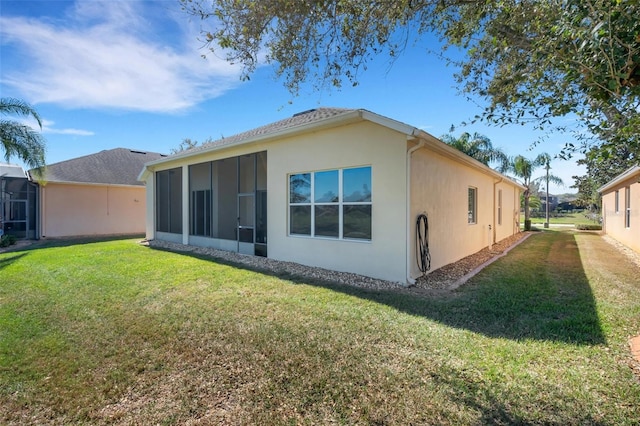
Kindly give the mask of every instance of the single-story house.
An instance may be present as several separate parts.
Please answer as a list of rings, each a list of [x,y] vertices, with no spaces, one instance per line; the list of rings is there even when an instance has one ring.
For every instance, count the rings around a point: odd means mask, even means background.
[[[147,238],[232,251],[411,284],[422,272],[418,265],[427,243],[433,270],[458,260],[519,232],[519,208],[522,186],[419,129],[362,109],[318,108],[293,115],[286,119],[147,163],[138,177],[147,184]],[[416,237],[418,227],[422,237]]]
[[[37,232],[37,193],[38,189],[37,185],[31,181],[21,166],[7,163],[0,163],[0,236],[5,234],[14,236],[18,238],[36,238]]]
[[[630,168],[597,190],[602,198],[603,231],[608,235],[640,254],[640,166],[637,165]]]
[[[163,158],[163,154],[139,151],[125,148],[116,148],[52,164],[46,166],[43,177],[39,182],[39,204],[38,237],[60,237],[94,235],[141,234],[145,233],[145,187],[137,178],[140,171],[145,163]],[[34,180],[39,179],[32,169],[30,173]]]

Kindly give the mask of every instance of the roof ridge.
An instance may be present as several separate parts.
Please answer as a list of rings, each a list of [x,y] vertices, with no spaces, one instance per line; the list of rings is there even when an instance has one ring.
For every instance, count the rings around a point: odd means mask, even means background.
[[[343,114],[361,110],[356,108],[318,107],[299,112],[277,121],[270,123],[242,132],[234,134],[228,137],[224,137],[192,148],[179,153],[182,154],[189,152],[198,152],[216,146],[224,145],[243,140],[253,136],[264,135],[276,132],[280,130],[291,129],[300,126],[312,123],[317,122]]]

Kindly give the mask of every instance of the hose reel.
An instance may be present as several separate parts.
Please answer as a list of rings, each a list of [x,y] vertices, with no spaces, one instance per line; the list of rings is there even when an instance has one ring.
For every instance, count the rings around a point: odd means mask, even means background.
[[[428,224],[428,218],[425,212],[422,214],[418,215],[416,222],[416,259],[419,270],[424,274],[431,269],[431,259],[428,242],[428,233],[429,229]]]

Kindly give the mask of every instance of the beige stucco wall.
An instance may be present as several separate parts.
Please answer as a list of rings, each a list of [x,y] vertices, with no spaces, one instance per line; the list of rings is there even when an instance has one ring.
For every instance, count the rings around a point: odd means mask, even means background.
[[[89,185],[51,182],[41,187],[40,208],[40,234],[44,237],[56,237],[88,235],[141,234],[145,232],[146,205],[145,200],[145,187],[96,185]]]
[[[406,136],[402,134],[369,122],[362,122],[315,133],[289,141],[273,144],[268,150],[268,212],[269,216],[268,245],[269,257],[342,271],[347,271],[394,281],[405,282],[406,276],[405,260],[406,252],[406,189],[405,154]],[[287,236],[287,175],[293,173],[368,165],[372,167],[372,238],[370,242],[347,241]],[[295,150],[288,142],[295,142]]]
[[[347,271],[394,281],[404,282],[406,278],[406,207],[405,200],[406,188],[405,155],[406,135],[365,121],[338,127],[309,133],[266,143],[249,144],[221,151],[205,153],[197,157],[168,162],[155,167],[154,172],[182,166],[185,174],[189,165],[261,151],[267,151],[267,213],[268,257],[340,271]],[[372,241],[356,241],[314,238],[288,235],[288,174],[352,167],[372,166]],[[147,238],[155,238],[153,173],[148,175],[147,188]],[[183,199],[183,241],[188,241],[188,200]],[[187,175],[183,175],[184,193],[188,193]]]
[[[514,185],[470,167],[427,149],[420,149],[412,154],[411,163],[411,220],[414,221],[420,213],[426,213],[429,221],[429,246],[431,257],[431,271],[472,254],[519,231],[516,226],[515,220],[519,202],[519,189]],[[468,187],[477,188],[477,219],[475,224],[468,224]],[[415,259],[415,237],[412,231],[411,275],[415,277],[420,275]],[[502,223],[498,224],[497,201],[500,188],[502,192]]]
[[[188,195],[188,165],[195,164],[267,150],[267,174],[268,254],[270,258],[370,276],[406,283],[408,267],[413,278],[420,276],[415,259],[415,221],[418,214],[425,212],[429,215],[432,270],[474,253],[519,231],[516,221],[519,204],[519,189],[514,184],[424,148],[413,153],[411,161],[412,203],[407,213],[407,150],[415,145],[415,141],[407,142],[407,134],[367,121],[363,121],[265,142],[251,143],[216,151],[202,153],[195,157],[180,158],[150,167],[152,172],[183,167],[183,193]],[[372,171],[372,241],[357,241],[288,236],[288,176],[291,174],[371,165]],[[147,173],[147,239],[159,238],[188,243],[189,217],[188,197],[183,197],[183,235],[155,233],[154,174]],[[478,189],[478,224],[467,224],[467,190],[470,185]],[[502,190],[502,223],[498,225],[496,204],[498,190]],[[193,244],[205,243],[193,238]]]
[[[602,196],[602,207],[604,222],[604,231],[608,235],[637,252],[640,253],[640,183],[638,183],[638,176],[634,176],[633,178],[621,183]],[[630,206],[631,210],[630,219],[630,228],[625,227],[625,188],[627,185],[630,189]],[[615,212],[615,191],[619,190],[619,211]]]
[[[511,183],[503,181],[495,184],[495,215],[494,222],[495,226],[493,227],[495,236],[493,242],[498,242],[515,234],[520,231],[520,195],[521,191]],[[500,190],[502,193],[502,220],[498,221],[498,203]]]

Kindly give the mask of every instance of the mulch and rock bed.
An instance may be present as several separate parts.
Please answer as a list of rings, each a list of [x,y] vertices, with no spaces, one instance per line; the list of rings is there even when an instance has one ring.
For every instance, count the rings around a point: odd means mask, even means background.
[[[295,277],[352,286],[374,290],[395,290],[404,292],[425,293],[431,291],[437,291],[450,290],[456,288],[467,280],[473,272],[478,272],[479,268],[501,255],[528,236],[530,233],[519,233],[488,248],[431,272],[417,280],[415,285],[409,288],[400,283],[376,279],[356,274],[335,271],[288,262],[280,261],[263,257],[247,255],[210,248],[192,246],[157,240],[145,241],[150,247],[172,251],[192,253],[220,260],[224,262],[241,265],[253,269],[281,276]]]

